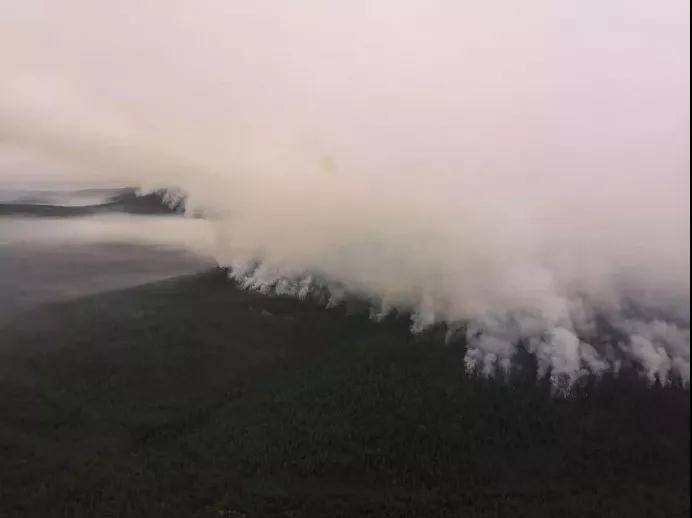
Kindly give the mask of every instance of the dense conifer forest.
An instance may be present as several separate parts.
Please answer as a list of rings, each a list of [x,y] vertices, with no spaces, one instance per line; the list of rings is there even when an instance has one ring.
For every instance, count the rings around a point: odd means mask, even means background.
[[[375,323],[356,307],[325,309],[317,303],[238,290],[220,270],[57,304],[26,313],[0,331],[0,516],[5,517],[374,517],[559,517],[689,516],[689,389],[676,380],[650,385],[633,372],[582,380],[566,392],[556,395],[546,379],[538,379],[528,352],[514,371],[491,379],[464,369],[464,343],[444,345],[434,331],[413,337],[405,315]]]

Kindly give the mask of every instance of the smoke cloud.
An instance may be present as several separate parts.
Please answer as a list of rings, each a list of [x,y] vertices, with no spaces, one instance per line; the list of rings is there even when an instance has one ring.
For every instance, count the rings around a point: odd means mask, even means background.
[[[640,0],[514,2],[507,0],[481,2],[387,0],[342,2],[129,1],[121,2],[0,0],[0,182],[24,185],[41,180],[60,184],[175,186],[186,192],[188,208],[205,213],[216,237],[209,251],[249,288],[304,294],[317,282],[329,286],[333,304],[346,292],[367,295],[375,305],[373,316],[384,316],[393,308],[411,309],[415,331],[439,321],[467,322],[468,365],[487,371],[508,367],[520,341],[537,356],[541,372],[576,379],[581,373],[617,370],[622,362],[635,362],[651,380],[675,374],[689,380],[689,2],[678,0],[657,4]]]

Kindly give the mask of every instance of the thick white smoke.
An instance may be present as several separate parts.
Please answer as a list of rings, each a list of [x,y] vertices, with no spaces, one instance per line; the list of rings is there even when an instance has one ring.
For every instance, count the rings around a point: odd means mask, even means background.
[[[213,253],[250,287],[305,293],[314,278],[332,286],[333,298],[343,289],[373,297],[380,315],[397,306],[413,309],[415,330],[438,321],[470,321],[468,364],[487,370],[508,366],[520,340],[537,356],[540,370],[570,377],[617,368],[622,360],[637,362],[652,379],[675,372],[689,381],[689,3],[679,0],[658,4],[643,1],[481,2],[391,0],[342,2],[126,1],[121,2],[0,0],[0,176],[22,185],[40,172],[62,182],[176,185],[188,193],[188,205],[207,214],[218,238]]]

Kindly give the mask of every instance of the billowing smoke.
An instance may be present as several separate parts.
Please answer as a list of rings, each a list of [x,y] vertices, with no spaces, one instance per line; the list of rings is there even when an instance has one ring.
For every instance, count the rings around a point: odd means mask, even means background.
[[[633,361],[649,379],[689,376],[689,3],[629,1],[481,2],[391,0],[338,2],[260,0],[256,2],[155,0],[139,2],[1,0],[0,9],[0,179],[24,185],[40,177],[63,183],[177,186],[187,193],[188,211],[205,213],[216,234],[213,255],[249,288],[304,295],[317,284],[329,287],[333,303],[350,292],[371,298],[378,318],[397,307],[412,311],[414,331],[444,320],[452,330],[463,322],[470,366],[489,372],[509,366],[520,342],[537,357],[540,372],[574,379],[584,372],[599,373]]]

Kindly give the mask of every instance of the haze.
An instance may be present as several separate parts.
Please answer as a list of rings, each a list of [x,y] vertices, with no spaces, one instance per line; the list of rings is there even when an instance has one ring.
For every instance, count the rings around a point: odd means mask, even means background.
[[[412,308],[416,330],[440,320],[477,322],[487,338],[472,337],[469,360],[487,366],[510,359],[516,339],[530,337],[546,368],[572,375],[584,365],[595,371],[615,365],[616,358],[588,338],[598,312],[629,337],[621,347],[644,364],[650,376],[675,370],[689,381],[689,3],[680,0],[658,3],[631,0],[536,2],[381,1],[327,2],[129,1],[0,1],[0,184],[178,186],[188,194],[188,208],[205,212],[217,238],[208,250],[250,288],[276,287],[277,280],[325,279],[332,287],[369,295],[384,313],[391,307]],[[631,300],[652,312],[635,320],[624,309]]]

